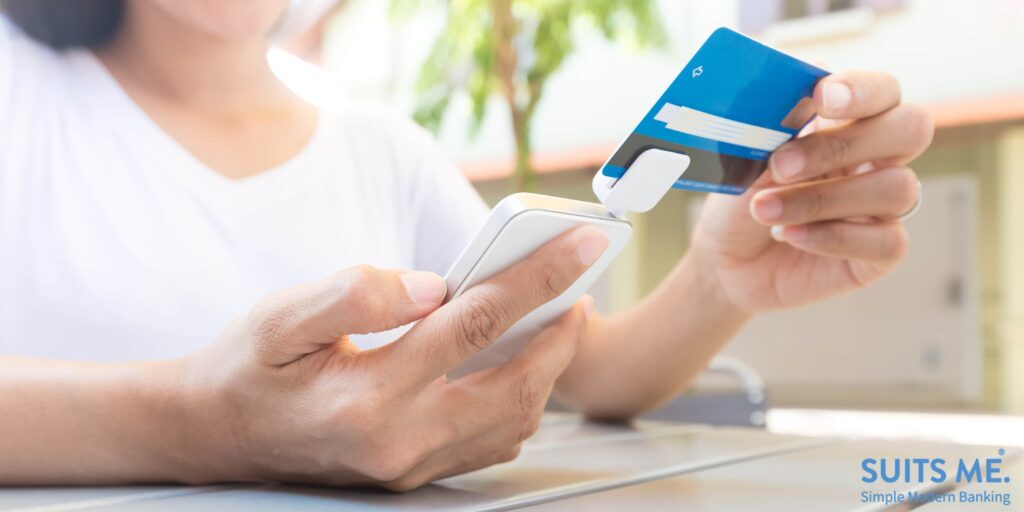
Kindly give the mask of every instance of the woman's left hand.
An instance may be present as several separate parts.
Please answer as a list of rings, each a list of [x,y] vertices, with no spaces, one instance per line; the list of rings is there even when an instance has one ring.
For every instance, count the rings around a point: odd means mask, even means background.
[[[770,157],[768,170],[746,193],[739,197],[718,195],[709,198],[695,232],[691,255],[734,305],[748,313],[794,306],[867,285],[894,269],[908,249],[907,236],[900,218],[920,201],[920,182],[907,164],[930,144],[934,128],[929,115],[921,106],[901,104],[898,82],[888,74],[873,72],[836,73],[821,80],[814,91],[814,104],[819,117],[809,133],[785,144]]]

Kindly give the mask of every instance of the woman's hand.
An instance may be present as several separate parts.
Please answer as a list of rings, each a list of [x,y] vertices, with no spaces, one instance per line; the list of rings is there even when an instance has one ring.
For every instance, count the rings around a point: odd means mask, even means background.
[[[769,159],[769,169],[750,190],[740,197],[717,195],[708,199],[694,236],[691,255],[704,272],[713,277],[729,300],[743,312],[752,313],[804,304],[869,284],[893,269],[907,252],[908,239],[899,217],[912,209],[920,198],[920,182],[907,164],[930,144],[934,129],[928,113],[919,106],[901,104],[897,80],[884,73],[850,72],[834,74],[820,81],[814,92],[814,104],[819,117],[813,131],[780,147]]]
[[[175,360],[110,364],[0,356],[0,411],[17,411],[0,422],[0,485],[87,485],[147,482],[284,481],[337,485],[375,485],[399,491],[516,457],[521,442],[535,431],[554,382],[573,358],[586,322],[588,303],[582,302],[545,330],[509,363],[450,382],[444,375],[492,342],[523,315],[563,292],[608,246],[607,236],[592,228],[580,228],[553,240],[523,261],[439,308],[446,291],[442,280],[434,274],[354,267],[322,281],[276,293],[229,327],[215,344],[196,354]],[[350,334],[382,331],[418,320],[418,324],[392,344],[362,353],[347,340]]]
[[[518,454],[520,443],[535,431],[555,381],[572,359],[586,322],[586,304],[580,304],[547,329],[509,364],[449,382],[444,375],[490,343],[524,314],[562,293],[608,247],[606,236],[586,227],[565,234],[520,263],[439,309],[446,291],[442,279],[431,273],[385,271],[369,267],[351,268],[323,281],[281,292],[263,301],[251,314],[233,324],[215,345],[187,360],[183,393],[189,397],[192,447],[199,455],[196,480],[275,480],[337,485],[375,485],[403,492],[440,478],[510,460]],[[410,331],[390,345],[360,353],[346,335],[382,331],[419,320]]]
[[[928,114],[919,107],[900,104],[899,86],[892,77],[879,73],[854,72],[831,75],[817,84],[813,100],[819,117],[813,131],[780,147],[770,158],[769,169],[743,196],[711,195],[695,231],[690,251],[660,286],[637,305],[605,319],[595,318],[579,353],[559,383],[562,398],[595,417],[625,419],[654,408],[679,394],[706,366],[708,361],[739,331],[753,313],[809,303],[872,282],[893,269],[907,251],[907,238],[899,217],[912,209],[920,196],[920,185],[913,171],[905,165],[929,145],[934,130]]]

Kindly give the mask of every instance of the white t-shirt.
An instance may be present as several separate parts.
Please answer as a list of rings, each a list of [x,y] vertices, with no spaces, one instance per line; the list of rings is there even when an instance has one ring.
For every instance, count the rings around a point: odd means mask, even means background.
[[[230,320],[242,314],[268,292],[321,278],[355,264],[430,270],[443,274],[486,217],[486,207],[474,190],[423,130],[398,116],[360,111],[321,112],[315,136],[299,154],[283,165],[247,179],[232,181],[204,166],[141,111],[89,50],[58,53],[29,40],[0,16],[0,354],[109,361],[174,357],[211,343]],[[379,345],[387,335],[356,339],[363,346]]]

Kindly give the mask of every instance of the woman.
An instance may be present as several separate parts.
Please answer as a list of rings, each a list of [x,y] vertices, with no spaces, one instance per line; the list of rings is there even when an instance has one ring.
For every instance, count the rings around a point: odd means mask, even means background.
[[[683,389],[748,318],[755,313],[803,304],[870,283],[894,268],[908,244],[899,218],[918,201],[918,180],[906,164],[929,144],[933,126],[921,108],[901,104],[897,82],[885,74],[864,72],[835,74],[820,82],[813,97],[819,115],[837,123],[780,147],[770,160],[770,170],[745,196],[709,198],[687,255],[653,294],[623,313],[600,318],[584,299],[509,364],[450,383],[444,374],[494,339],[516,319],[566,288],[608,245],[605,236],[593,229],[572,230],[503,274],[443,307],[444,285],[440,277],[488,212],[480,199],[424,132],[403,119],[370,111],[319,111],[293,95],[267,68],[267,36],[284,13],[288,0],[79,0],[77,11],[56,0],[2,0],[11,22],[0,24],[0,355],[0,454],[0,484],[91,484],[144,481],[284,480],[342,485],[367,484],[402,490],[513,458],[536,426],[550,392],[592,417],[625,419],[664,402]],[[370,336],[414,321],[420,322],[390,345]]]

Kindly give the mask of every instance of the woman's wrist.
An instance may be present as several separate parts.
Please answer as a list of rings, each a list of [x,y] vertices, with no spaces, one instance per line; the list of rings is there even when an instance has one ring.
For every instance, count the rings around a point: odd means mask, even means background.
[[[230,429],[225,418],[219,416],[217,392],[203,386],[192,376],[194,364],[191,356],[182,358],[133,364],[123,369],[124,384],[133,396],[123,403],[135,410],[138,416],[128,434],[134,434],[139,450],[135,453],[147,453],[152,464],[149,469],[156,480],[193,484],[199,484],[238,479],[231,471],[235,442],[228,433]]]
[[[633,417],[662,403],[678,393],[705,367],[707,363],[751,316],[730,300],[712,267],[701,260],[706,256],[698,251],[690,251],[654,291],[634,307],[601,320],[589,334],[577,356],[559,381],[558,391],[568,404],[590,416],[605,419],[624,419]]]
[[[753,315],[741,307],[731,298],[720,275],[721,269],[713,260],[714,256],[705,249],[698,247],[692,247],[680,262],[679,266],[670,278],[672,282],[670,286],[680,290],[689,297],[698,297],[701,310],[709,317],[720,317],[745,323]]]

